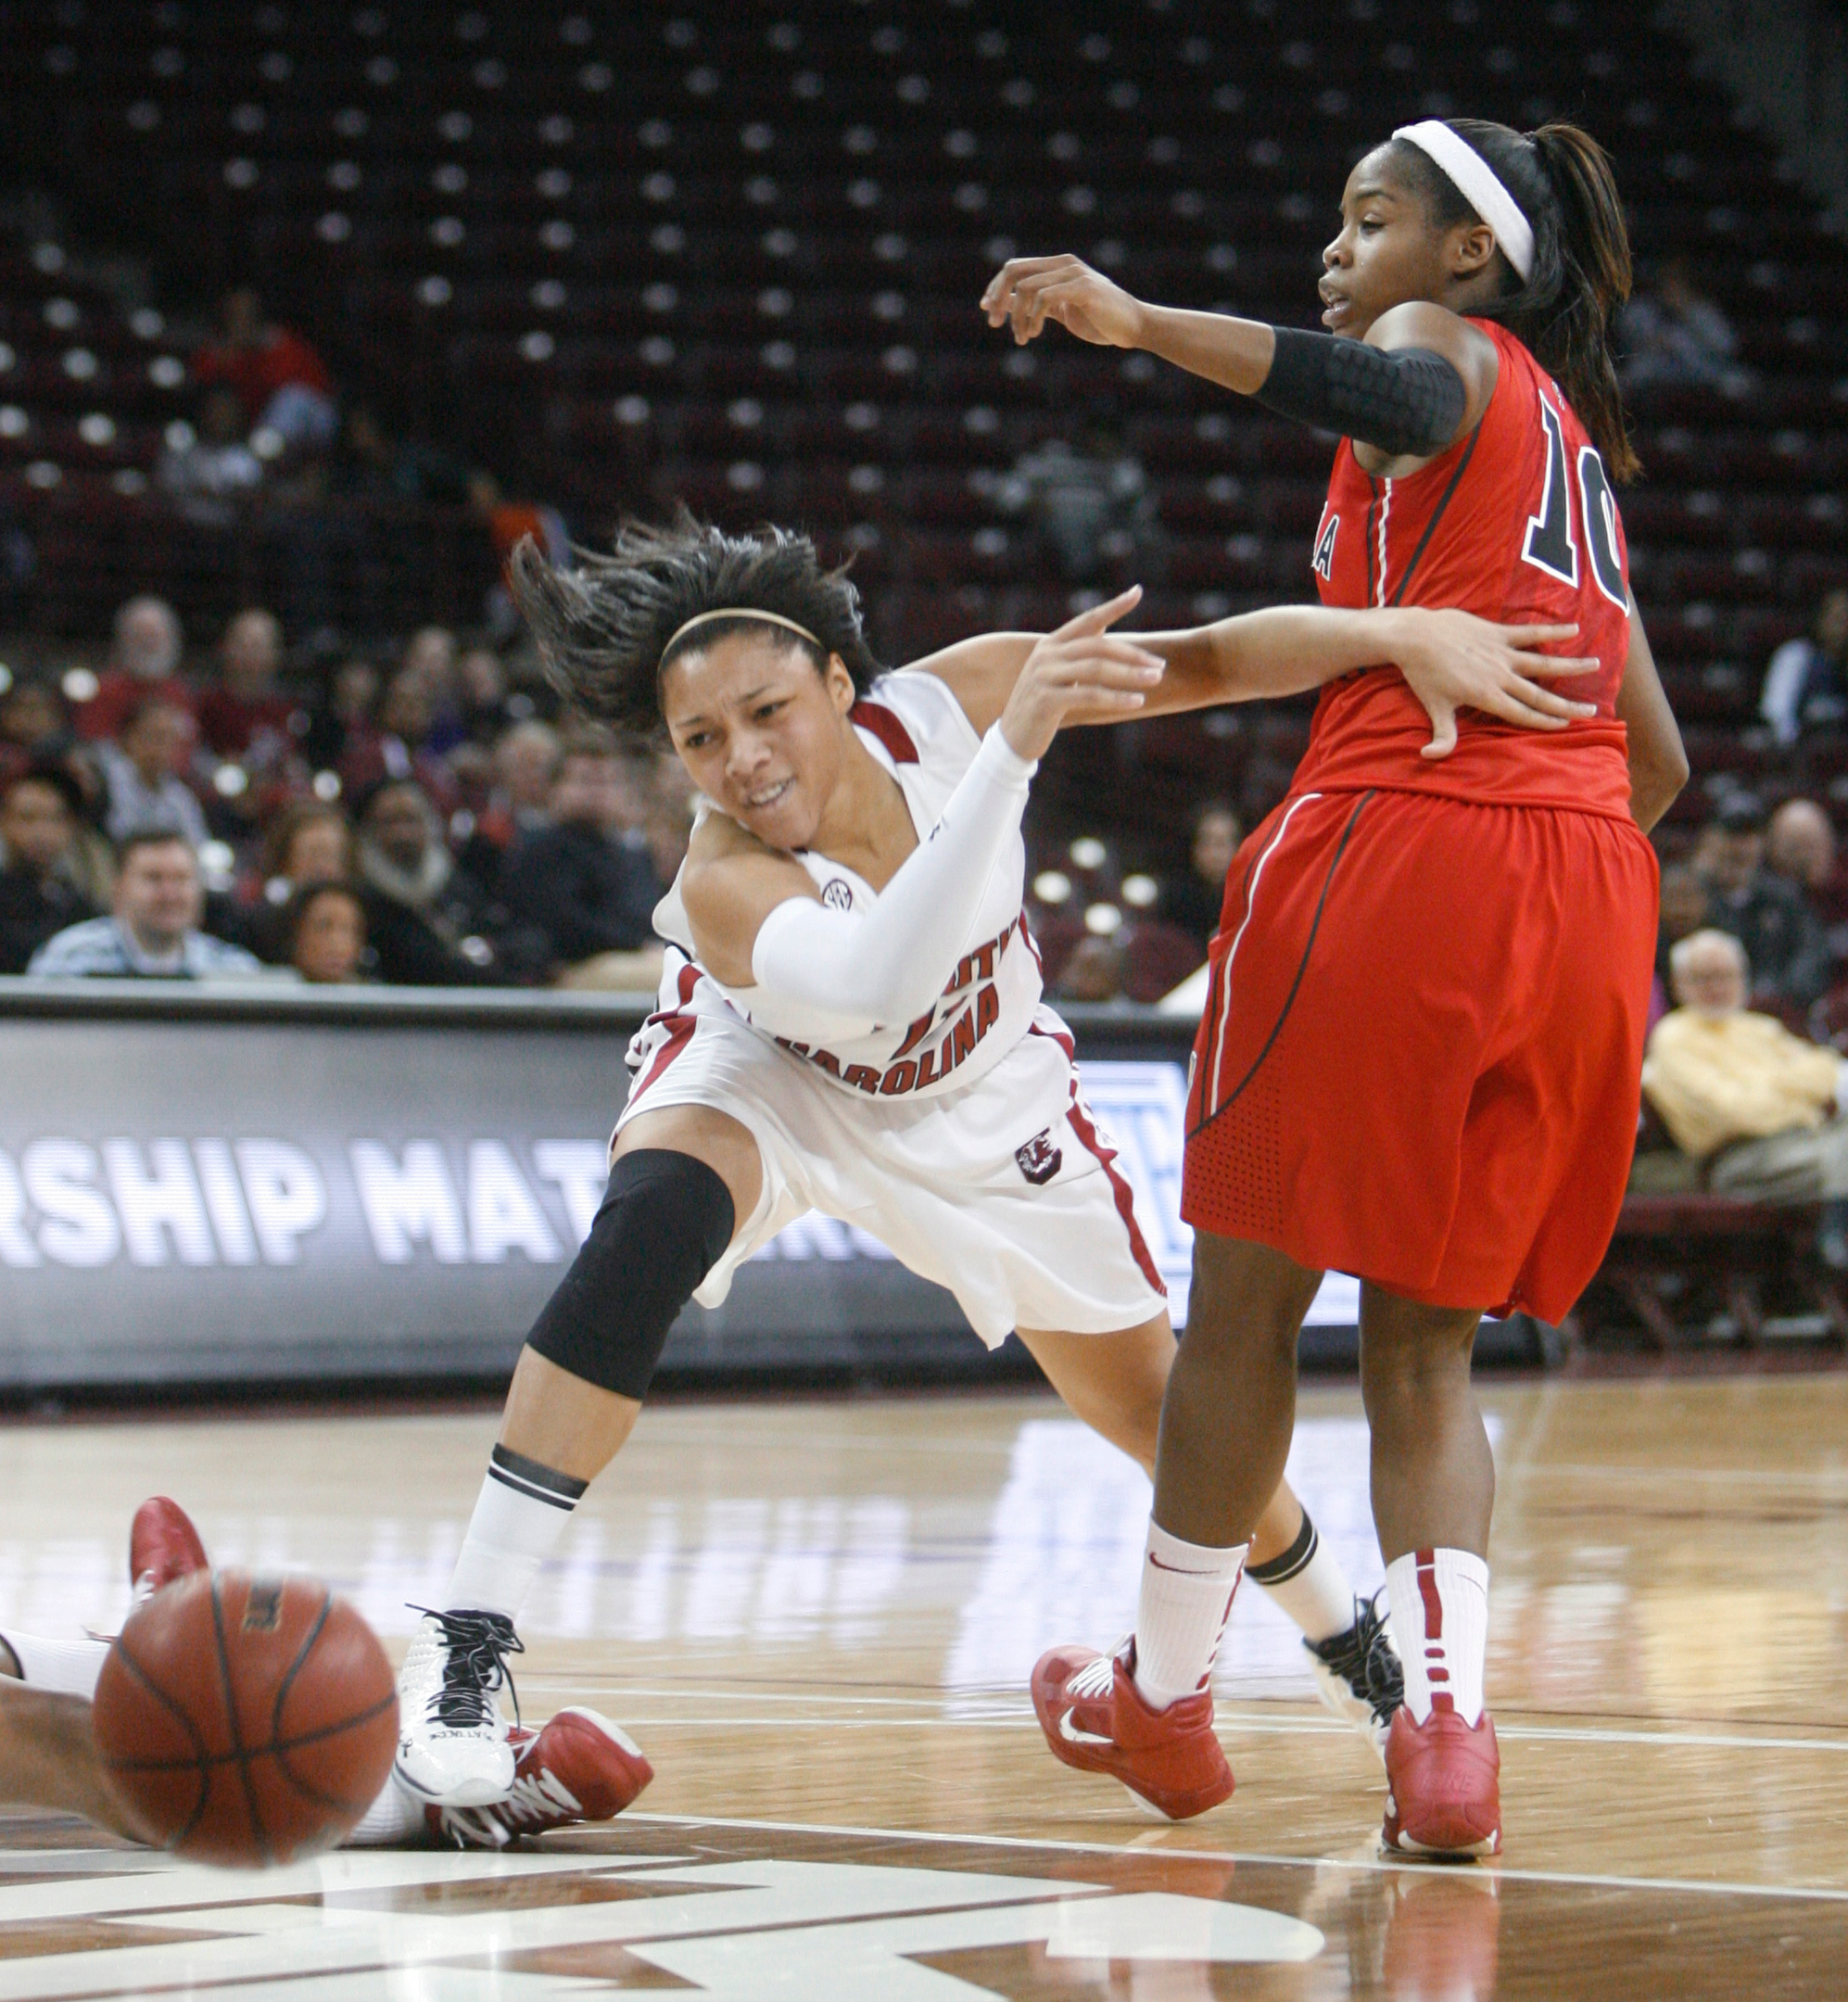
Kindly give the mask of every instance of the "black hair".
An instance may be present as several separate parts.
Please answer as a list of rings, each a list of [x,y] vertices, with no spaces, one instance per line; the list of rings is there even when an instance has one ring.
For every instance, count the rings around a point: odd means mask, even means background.
[[[73,820],[81,821],[84,816],[84,800],[82,789],[73,774],[62,766],[54,762],[33,761],[0,787],[0,802],[8,801],[19,787],[30,784],[55,791]]]
[[[743,631],[766,629],[750,612],[772,613],[805,629],[815,643],[779,625],[769,628],[776,642],[800,648],[825,673],[830,654],[841,657],[857,691],[864,693],[881,671],[866,640],[858,592],[842,568],[824,570],[810,538],[771,526],[747,535],[730,535],[681,509],[666,527],[627,520],[609,555],[576,550],[577,568],[564,569],[550,562],[531,536],[523,539],[511,558],[511,582],[554,684],[588,717],[640,736],[660,729],[659,680],[664,668],[680,653]],[[745,616],[710,620],[678,640],[679,628],[701,614],[740,607]]]
[[[1576,125],[1551,121],[1524,135],[1504,125],[1471,118],[1442,121],[1483,157],[1534,229],[1532,272],[1525,284],[1509,265],[1507,289],[1478,309],[1480,316],[1503,323],[1555,378],[1619,484],[1634,480],[1641,469],[1627,432],[1612,346],[1612,319],[1632,289],[1632,263],[1626,222],[1608,156],[1595,139]],[[1389,141],[1395,169],[1424,195],[1439,228],[1483,220],[1449,177],[1426,153],[1406,139]]]
[[[285,959],[292,959],[304,923],[314,904],[328,894],[338,895],[358,907],[363,930],[368,917],[366,898],[361,886],[344,879],[328,879],[300,885],[290,895],[283,908],[280,930]]]

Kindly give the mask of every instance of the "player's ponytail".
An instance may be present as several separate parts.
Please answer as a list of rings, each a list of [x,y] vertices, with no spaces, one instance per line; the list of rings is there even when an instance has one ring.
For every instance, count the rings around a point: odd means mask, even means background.
[[[1628,436],[1612,346],[1612,321],[1631,289],[1631,260],[1626,222],[1608,156],[1592,136],[1570,123],[1551,122],[1524,135],[1499,122],[1454,118],[1444,121],[1486,160],[1534,228],[1534,262],[1525,283],[1508,266],[1506,290],[1475,310],[1506,325],[1556,379],[1618,483],[1630,482],[1641,470]],[[1403,139],[1392,142],[1395,165],[1424,192],[1439,225],[1481,219],[1446,174],[1423,152]]]
[[[830,654],[842,658],[857,690],[866,691],[880,670],[865,639],[858,592],[842,569],[824,571],[810,539],[774,527],[737,537],[698,521],[683,507],[667,527],[625,521],[610,555],[576,550],[576,567],[553,565],[530,536],[522,539],[510,559],[511,585],[555,686],[584,716],[640,736],[660,728],[659,681],[662,669],[678,653],[749,629],[770,633],[780,645],[799,647],[823,670]],[[752,613],[772,614],[775,624],[753,620]]]

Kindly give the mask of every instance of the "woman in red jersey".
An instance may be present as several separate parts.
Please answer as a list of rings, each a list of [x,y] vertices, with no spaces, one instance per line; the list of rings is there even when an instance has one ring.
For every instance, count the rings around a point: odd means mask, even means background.
[[[1381,666],[1330,683],[1287,799],[1247,843],[1232,870],[1191,1084],[1183,1212],[1197,1232],[1190,1321],[1164,1403],[1153,1516],[1135,1638],[1117,1658],[1057,1649],[1035,1671],[1034,1700],[1055,1752],[1069,1764],[1113,1772],[1170,1814],[1196,1814],[1229,1794],[1233,1780],[1212,1732],[1208,1677],[1251,1530],[1288,1451],[1299,1323],[1325,1267],[1361,1276],[1361,1382],[1372,1429],[1372,1489],[1407,1690],[1388,1742],[1387,1846],[1446,1853],[1493,1853],[1500,1843],[1497,1747],[1482,1698],[1493,1463],[1468,1370],[1482,1311],[1562,1318],[1597,1267],[1616,1220],[1632,1148],[1656,911],[1656,861],[1644,835],[1686,780],[1686,762],[1632,602],[1613,485],[1634,475],[1608,337],[1631,274],[1623,215],[1606,156],[1585,133],[1557,123],[1530,133],[1465,119],[1404,127],[1352,170],[1320,285],[1328,336],[1143,305],[1071,257],[1013,260],[983,296],[990,321],[1031,340],[1052,319],[1082,339],[1143,348],[1342,437],[1310,563],[1325,603],[1458,605],[1486,617],[1571,620],[1601,669],[1578,688],[1596,714],[1544,738],[1466,716],[1452,756],[1434,762],[1403,678]]]

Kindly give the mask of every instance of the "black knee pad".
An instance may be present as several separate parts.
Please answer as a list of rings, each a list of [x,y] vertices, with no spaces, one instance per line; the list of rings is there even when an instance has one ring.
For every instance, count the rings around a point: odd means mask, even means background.
[[[681,1152],[639,1148],[617,1159],[587,1240],[527,1337],[528,1346],[557,1366],[584,1380],[639,1400],[644,1397],[673,1322],[729,1243],[736,1223],[733,1201],[724,1180],[707,1164]]]

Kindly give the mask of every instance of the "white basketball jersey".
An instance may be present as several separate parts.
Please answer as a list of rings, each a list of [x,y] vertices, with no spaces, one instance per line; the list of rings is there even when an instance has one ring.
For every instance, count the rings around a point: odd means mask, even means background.
[[[913,1022],[880,1026],[867,1035],[831,1036],[804,1018],[799,1005],[751,989],[732,990],[701,969],[752,1025],[848,1091],[893,1100],[938,1094],[982,1076],[1028,1031],[1043,990],[1038,952],[1026,930],[1024,907],[1025,846],[1017,830],[994,866],[959,958],[934,1007]],[[927,836],[978,751],[981,740],[948,685],[927,672],[908,671],[882,676],[850,713],[862,744],[899,782],[920,841]],[[799,851],[798,857],[832,908],[867,910],[878,895],[855,872],[815,851]],[[656,932],[698,965],[677,878],[653,915]]]

